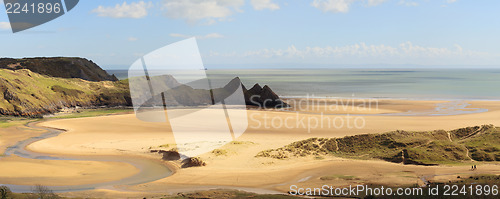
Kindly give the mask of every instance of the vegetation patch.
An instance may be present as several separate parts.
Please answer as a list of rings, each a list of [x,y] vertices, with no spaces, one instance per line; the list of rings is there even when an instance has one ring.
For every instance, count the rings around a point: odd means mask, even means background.
[[[358,180],[360,179],[355,176],[339,175],[331,175],[327,176],[324,176],[320,177],[320,180],[326,180],[324,181],[333,180],[341,179],[344,180]]]
[[[470,127],[448,131],[441,130],[416,132],[402,131],[397,131],[380,134],[367,134],[352,136],[348,136],[341,138],[312,138],[292,143],[286,146],[276,149],[267,150],[259,152],[255,157],[268,157],[278,159],[294,158],[295,157],[332,155],[340,157],[363,159],[380,159],[392,162],[410,164],[428,165],[443,164],[451,164],[473,160],[478,161],[500,161],[500,129],[490,125],[484,125],[482,126]]]
[[[123,113],[125,113],[133,111],[132,109],[122,108],[105,108],[103,109],[83,109],[76,111],[78,112],[67,114],[55,116],[51,118],[61,119],[80,118],[89,117],[93,117],[109,115]]]
[[[45,186],[41,185],[36,185],[32,187],[32,192],[30,193],[15,193],[11,192],[10,188],[6,186],[0,186],[0,199],[61,199],[65,198],[58,195],[53,192],[52,190]]]
[[[53,85],[55,86],[52,86],[51,90],[57,93],[60,93],[64,95],[73,96],[75,97],[81,94],[84,94],[84,92],[79,90],[66,88],[58,85]]]
[[[41,115],[54,113],[65,107],[75,107],[126,106],[131,104],[131,102],[128,85],[127,81],[102,81],[98,82],[88,81],[76,78],[69,79],[49,76],[38,74],[26,69],[12,70],[4,69],[0,69],[0,115],[6,115],[30,117],[41,117]]]
[[[235,145],[252,144],[256,144],[254,142],[248,141],[231,141],[230,144]]]
[[[228,151],[223,149],[216,149],[212,151],[212,155],[213,154],[216,156],[221,156],[225,155],[223,156],[227,155]]]
[[[24,125],[30,122],[34,121],[36,120],[31,119],[14,117],[4,116],[0,116],[0,128],[8,128],[14,126],[19,126]]]
[[[255,198],[278,199],[300,198],[302,197],[288,195],[270,194],[260,194],[234,190],[210,190],[206,191],[200,191],[189,193],[180,193],[176,196],[165,197],[165,198],[172,199],[191,199],[212,198],[236,199],[245,198]]]

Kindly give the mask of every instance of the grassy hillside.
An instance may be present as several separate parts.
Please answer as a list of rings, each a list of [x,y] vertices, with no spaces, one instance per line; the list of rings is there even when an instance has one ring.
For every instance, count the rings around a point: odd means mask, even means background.
[[[480,161],[500,161],[500,129],[491,125],[485,125],[481,126],[471,127],[449,131],[439,130],[434,131],[418,132],[398,131],[381,134],[368,134],[352,136],[348,136],[343,138],[312,138],[290,144],[281,148],[264,151],[260,152],[256,157],[270,157],[278,159],[282,159],[312,155],[316,156],[331,155],[342,157],[353,158],[368,159],[372,158],[385,160],[398,163],[403,162],[406,164],[421,164],[425,165],[455,163],[473,160]]]
[[[45,113],[52,113],[63,107],[86,106],[106,106],[127,105],[131,104],[128,89],[128,83],[124,81],[118,81],[114,82],[110,81],[92,82],[77,78],[60,78],[43,75],[38,74],[26,69],[14,70],[4,69],[0,69],[0,114],[4,115],[27,116],[38,116]]]

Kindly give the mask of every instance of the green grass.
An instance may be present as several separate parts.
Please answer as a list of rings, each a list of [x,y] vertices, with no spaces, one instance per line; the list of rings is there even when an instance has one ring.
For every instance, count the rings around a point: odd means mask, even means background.
[[[14,117],[2,116],[4,117],[0,117],[0,128],[7,128],[15,126],[19,126],[24,125],[30,122],[35,121],[35,119],[30,119]]]
[[[23,69],[14,71],[5,69],[0,69],[0,109],[3,109],[3,115],[29,116],[40,115],[47,112],[54,111],[62,107],[81,106],[104,105],[120,105],[127,104],[126,96],[128,95],[128,84],[124,81],[112,82],[108,81],[98,82],[92,82],[74,78],[59,78],[42,75]]]
[[[278,159],[285,159],[297,157],[313,156],[317,157],[327,155],[331,155],[339,157],[359,159],[380,159],[392,162],[410,164],[434,165],[439,164],[449,164],[453,165],[470,163],[471,158],[477,161],[500,161],[500,129],[490,125],[482,125],[484,126],[471,127],[449,131],[449,132],[442,130],[417,132],[397,131],[380,134],[367,134],[352,136],[348,136],[341,138],[312,138],[292,143],[283,147],[259,152],[255,157],[268,157]],[[466,155],[469,149],[469,156]]]
[[[500,136],[500,132],[497,128],[496,130],[491,130],[478,136],[475,136],[461,141],[461,143],[465,145],[470,151],[470,156],[474,159],[482,161],[500,161],[500,142],[498,141]]]
[[[65,115],[57,116],[51,118],[60,119],[81,118],[87,117],[91,117],[104,116],[109,115],[122,113],[133,112],[133,109],[114,109],[111,108],[107,109],[85,109],[78,113],[73,113]]]

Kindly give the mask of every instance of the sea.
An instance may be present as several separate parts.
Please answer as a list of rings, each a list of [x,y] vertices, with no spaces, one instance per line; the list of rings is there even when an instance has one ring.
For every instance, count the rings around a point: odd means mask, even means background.
[[[243,70],[206,70],[207,75],[212,79],[230,79],[238,76],[248,89],[258,82],[262,86],[267,85],[281,97],[296,98],[304,97],[315,98],[375,98],[429,100],[500,100],[500,69],[372,69],[265,69]],[[109,74],[114,74],[120,79],[128,79],[128,72],[124,70],[109,70]]]

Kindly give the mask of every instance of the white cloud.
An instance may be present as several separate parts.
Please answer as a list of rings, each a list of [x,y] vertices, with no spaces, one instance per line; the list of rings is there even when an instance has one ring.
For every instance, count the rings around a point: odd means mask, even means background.
[[[280,6],[278,4],[274,3],[270,0],[251,0],[251,3],[254,9],[257,10],[262,10],[267,9],[272,10],[276,10],[280,9]]]
[[[185,20],[189,23],[197,23],[202,21],[209,25],[214,23],[218,20],[221,21],[228,20],[227,18],[235,12],[242,12],[241,8],[244,4],[244,0],[163,0],[162,5],[162,9],[166,11],[165,14],[167,17],[175,19],[181,19]]]
[[[410,7],[418,6],[419,4],[417,2],[411,1],[402,0],[397,4]]]
[[[376,6],[383,3],[387,1],[388,0],[367,0],[366,4],[369,6]]]
[[[183,34],[173,33],[169,35],[172,37],[188,38],[195,37],[198,39],[204,39],[219,38],[223,38],[224,36],[220,34],[216,33],[211,33],[206,35],[198,36],[185,35]]]
[[[417,45],[410,42],[404,42],[398,45],[393,46],[380,44],[381,45],[370,45],[362,42],[356,44],[341,46],[310,47],[298,48],[293,45],[283,49],[263,49],[245,52],[237,54],[233,52],[229,53],[213,52],[209,52],[209,56],[214,57],[234,58],[236,60],[262,60],[269,61],[273,60],[287,62],[294,61],[306,63],[318,63],[316,62],[339,64],[368,64],[378,63],[401,64],[450,64],[481,63],[490,60],[498,60],[500,55],[463,49],[464,48],[457,44],[449,47],[433,47]]]
[[[311,4],[312,6],[325,12],[341,13],[345,13],[349,12],[350,8],[354,3],[359,2],[367,6],[376,6],[381,4],[387,1],[388,0],[314,0]]]
[[[358,56],[379,56],[384,55],[384,56],[397,54],[398,52],[397,48],[389,46],[381,45],[367,45],[364,43],[355,44],[346,46],[339,46],[331,47],[333,46],[319,47],[307,47],[303,49],[298,49],[293,45],[285,49],[264,49],[255,51],[251,51],[244,53],[244,56],[257,56],[269,58],[272,57],[299,57],[303,58],[322,57],[335,57]]]
[[[324,12],[347,13],[349,10],[350,5],[355,1],[353,0],[314,0],[311,5],[316,8],[321,10]]]
[[[441,5],[441,7],[448,7],[447,3],[448,4],[452,4],[458,1],[456,0],[446,0],[446,4]]]
[[[127,39],[127,40],[133,42],[138,40],[138,38],[136,37],[130,37],[128,38]]]
[[[101,17],[124,18],[141,18],[146,17],[148,13],[148,8],[152,7],[152,3],[150,2],[138,1],[140,2],[133,2],[129,4],[127,2],[123,2],[123,4],[117,4],[113,7],[109,7],[99,6],[91,11]]]
[[[0,30],[6,30],[11,29],[10,23],[8,22],[0,22]]]

